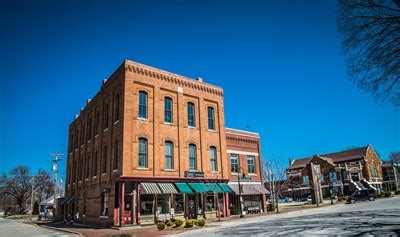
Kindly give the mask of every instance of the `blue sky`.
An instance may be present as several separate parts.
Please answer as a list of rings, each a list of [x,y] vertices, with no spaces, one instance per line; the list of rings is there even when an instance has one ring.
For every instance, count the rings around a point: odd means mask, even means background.
[[[199,76],[207,82],[223,87],[225,91],[225,111],[227,127],[243,129],[247,126],[261,134],[263,157],[284,160],[291,158],[331,152],[354,146],[373,145],[384,160],[390,153],[400,149],[400,114],[392,105],[375,103],[371,96],[361,91],[347,79],[338,36],[336,32],[336,1],[196,1],[43,1],[17,1],[0,2],[0,49],[2,53],[0,61],[0,114],[1,118],[0,129],[0,174],[19,164],[29,165],[35,170],[40,167],[51,169],[48,153],[66,153],[68,125],[88,98],[93,97],[100,87],[102,79],[107,78],[126,58],[193,78]]]

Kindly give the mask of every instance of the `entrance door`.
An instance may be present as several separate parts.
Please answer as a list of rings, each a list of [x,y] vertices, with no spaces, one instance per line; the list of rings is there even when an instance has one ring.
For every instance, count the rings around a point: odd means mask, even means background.
[[[195,219],[197,218],[198,200],[198,195],[194,194],[189,194],[188,197],[188,218],[191,219]]]
[[[351,173],[351,176],[352,180],[357,182],[361,180],[359,180],[359,176],[358,172],[356,173]]]

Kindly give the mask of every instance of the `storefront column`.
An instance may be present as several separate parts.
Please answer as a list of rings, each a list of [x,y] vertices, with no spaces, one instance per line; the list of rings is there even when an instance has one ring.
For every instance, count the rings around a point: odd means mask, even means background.
[[[230,216],[229,199],[229,193],[224,193],[224,207],[226,214],[225,216],[228,217]]]
[[[187,194],[184,193],[183,196],[183,204],[184,214],[184,218],[187,219],[188,215],[188,205]]]
[[[267,212],[266,202],[267,198],[266,200],[266,194],[262,194],[262,206],[263,212]]]
[[[137,216],[136,221],[139,226],[141,224],[140,215],[141,210],[140,199],[140,184],[137,184],[137,195],[136,193],[137,197],[136,199],[137,201],[136,205],[137,209]]]
[[[153,194],[153,205],[154,219],[154,223],[157,223],[157,207],[158,199],[157,194]]]
[[[125,224],[125,182],[121,182],[121,203],[120,208],[121,212],[120,217],[120,226],[124,226]]]

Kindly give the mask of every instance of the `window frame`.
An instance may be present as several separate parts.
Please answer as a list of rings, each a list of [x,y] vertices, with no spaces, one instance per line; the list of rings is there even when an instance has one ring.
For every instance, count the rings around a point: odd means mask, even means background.
[[[251,174],[256,174],[255,156],[253,155],[247,155],[247,159],[248,173]],[[252,171],[254,172],[251,172],[250,168],[252,165],[253,169]],[[250,159],[253,163],[251,164],[249,163]]]
[[[230,154],[231,169],[231,173],[238,173],[239,171],[239,155],[237,154]],[[237,165],[235,172],[232,168],[233,166],[233,162],[232,161],[234,157],[236,160],[236,167]]]
[[[114,142],[114,159],[113,170],[118,170],[119,168],[119,141],[117,138]]]
[[[102,170],[101,168],[102,174],[106,174],[107,172],[107,158],[108,148],[106,144],[104,147],[103,145],[102,164]]]
[[[215,128],[215,109],[213,107],[209,106],[207,107],[208,119],[208,129],[213,131],[217,130]]]
[[[164,145],[165,161],[165,169],[168,170],[173,170],[174,168],[174,143],[171,141],[165,141]],[[170,152],[170,154],[167,153]]]
[[[138,108],[138,118],[145,119],[149,118],[148,117],[148,93],[145,91],[141,91],[143,90],[139,91]],[[145,101],[142,101],[143,100]],[[143,113],[145,114],[142,114]]]
[[[115,105],[114,114],[114,123],[120,120],[120,93],[117,93],[115,97],[115,102],[114,107]]]
[[[173,122],[173,100],[172,98],[167,96],[168,97],[164,97],[164,122],[167,123],[172,124]],[[168,118],[169,116],[169,121],[168,121],[167,117]],[[171,108],[166,108],[169,107]]]
[[[142,137],[138,139],[138,168],[148,168],[148,139]],[[141,163],[144,163],[144,165],[141,165]],[[141,159],[144,159],[142,162]],[[144,147],[144,148],[142,147],[143,145]],[[142,150],[143,148],[144,150],[144,151]]]
[[[187,112],[188,126],[191,127],[196,127],[195,110],[195,104],[192,102],[188,102],[187,105]],[[191,110],[193,111],[190,111]]]
[[[197,169],[197,145],[192,143],[190,144],[189,145],[189,170],[191,170],[196,171]],[[193,159],[193,162],[194,166],[192,167],[191,165],[192,161]],[[193,156],[190,155],[193,154]],[[193,149],[195,150],[192,150]]]
[[[218,167],[217,154],[217,148],[214,146],[210,146],[209,150],[210,158],[210,170],[216,172],[218,171]]]

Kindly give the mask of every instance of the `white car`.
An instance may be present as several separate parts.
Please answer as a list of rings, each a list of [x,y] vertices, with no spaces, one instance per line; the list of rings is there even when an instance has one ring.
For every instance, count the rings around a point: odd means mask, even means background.
[[[311,195],[307,197],[307,204],[311,204],[312,202],[312,200]]]

